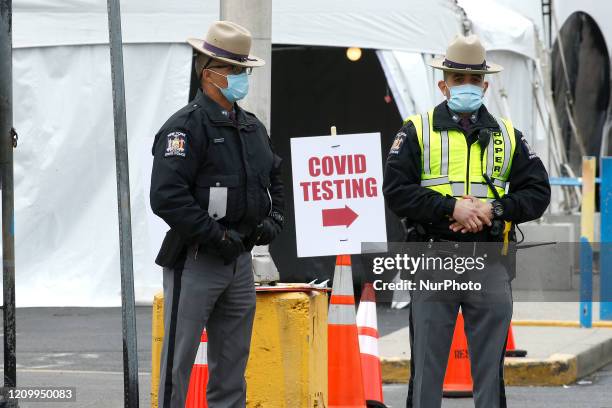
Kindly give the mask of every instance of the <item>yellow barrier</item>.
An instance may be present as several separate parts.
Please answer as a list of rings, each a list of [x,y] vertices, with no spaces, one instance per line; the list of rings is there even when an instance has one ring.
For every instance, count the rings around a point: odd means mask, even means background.
[[[322,408],[327,406],[327,294],[315,291],[310,292],[294,291],[281,292],[269,291],[257,291],[257,302],[250,355],[245,376],[247,383],[247,407],[256,408],[266,407],[285,408]],[[151,406],[157,408],[157,391],[159,379],[159,367],[163,330],[163,296],[160,292],[154,297],[153,308]]]

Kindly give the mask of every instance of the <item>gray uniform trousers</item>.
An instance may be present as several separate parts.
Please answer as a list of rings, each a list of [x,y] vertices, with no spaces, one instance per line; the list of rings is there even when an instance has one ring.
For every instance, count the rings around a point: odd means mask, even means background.
[[[411,375],[406,408],[441,408],[443,382],[447,365],[457,315],[460,307],[463,314],[471,366],[471,373],[474,384],[474,402],[476,408],[506,408],[506,403],[503,373],[503,366],[506,343],[513,307],[510,280],[504,265],[497,262],[480,271],[471,271],[460,276],[452,272],[452,278],[459,282],[473,281],[482,283],[482,291],[437,292],[425,290],[411,291],[410,317]],[[439,272],[419,271],[417,281],[432,279],[436,281],[440,280]]]
[[[171,269],[165,268],[163,272],[164,302],[164,336],[161,360],[158,404],[159,408],[184,408],[192,368],[198,349],[203,328],[207,328],[208,342],[208,359],[209,377],[207,389],[207,400],[209,408],[229,408],[246,407],[246,385],[244,374],[248,358],[256,303],[251,254],[247,252],[240,255],[234,263],[225,266],[220,257],[206,253],[200,248],[196,257],[194,248],[189,248],[183,268]]]

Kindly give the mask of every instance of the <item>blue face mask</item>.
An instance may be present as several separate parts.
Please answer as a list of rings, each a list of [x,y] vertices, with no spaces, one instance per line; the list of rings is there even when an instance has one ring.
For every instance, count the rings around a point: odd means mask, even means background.
[[[452,111],[460,113],[467,113],[477,111],[483,103],[483,96],[484,92],[482,87],[470,84],[467,84],[450,87],[450,98],[448,101],[448,106]]]
[[[233,103],[244,98],[248,93],[249,88],[248,75],[246,72],[239,74],[234,74],[225,76],[228,84],[227,88],[222,88],[216,85],[227,100],[231,103]]]

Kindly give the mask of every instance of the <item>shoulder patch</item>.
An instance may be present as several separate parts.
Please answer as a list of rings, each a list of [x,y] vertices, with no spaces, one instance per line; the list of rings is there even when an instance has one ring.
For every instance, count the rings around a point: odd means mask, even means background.
[[[167,145],[166,150],[164,156],[169,157],[174,156],[185,157],[186,149],[186,133],[178,131],[175,131],[170,133],[166,136],[167,140]]]
[[[530,160],[534,158],[538,157],[534,150],[531,147],[524,136],[522,136],[521,140],[523,147],[524,150]]]
[[[398,154],[406,138],[406,134],[402,131],[399,131],[396,136],[389,152],[389,154]]]

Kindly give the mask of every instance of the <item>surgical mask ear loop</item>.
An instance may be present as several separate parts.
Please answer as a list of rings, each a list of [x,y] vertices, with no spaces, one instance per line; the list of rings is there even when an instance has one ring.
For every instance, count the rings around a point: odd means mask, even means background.
[[[216,74],[220,76],[222,76],[227,79],[227,76],[213,70],[209,68],[205,68],[202,70],[207,70]],[[218,85],[216,83],[212,82],[212,84],[220,90],[224,89],[228,89],[226,88],[222,88]],[[229,86],[229,83],[228,84]]]

